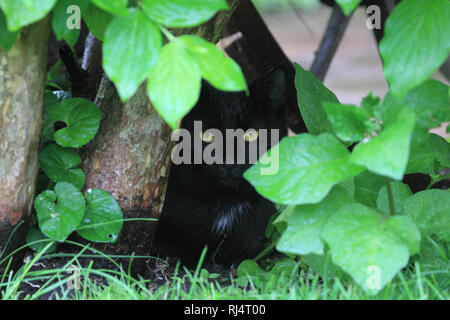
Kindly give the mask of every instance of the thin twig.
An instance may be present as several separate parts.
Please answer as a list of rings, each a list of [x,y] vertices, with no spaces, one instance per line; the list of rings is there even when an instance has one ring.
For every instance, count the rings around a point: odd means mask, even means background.
[[[293,0],[286,0],[293,11],[293,12],[302,24],[303,24],[309,35],[311,38],[314,34],[314,33],[310,26],[309,26],[304,18],[302,11],[298,9],[292,1]]]
[[[343,37],[344,33],[352,15],[347,16],[346,17],[337,3],[333,7],[331,16],[328,23],[327,28],[324,35],[310,70],[318,79],[322,81],[324,80],[332,60]]]

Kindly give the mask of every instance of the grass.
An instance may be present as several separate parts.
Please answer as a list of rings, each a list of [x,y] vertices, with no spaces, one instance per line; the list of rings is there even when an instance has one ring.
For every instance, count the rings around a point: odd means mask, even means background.
[[[160,282],[130,275],[129,267],[125,270],[110,257],[99,253],[92,255],[85,254],[91,248],[81,245],[81,250],[69,258],[62,267],[36,270],[32,267],[45,260],[59,255],[46,255],[45,251],[52,245],[49,243],[31,259],[15,272],[6,270],[0,277],[0,291],[2,300],[21,299],[31,300],[44,299],[111,300],[172,300],[177,299],[222,300],[245,300],[249,299],[268,300],[315,300],[319,299],[342,300],[388,299],[403,300],[430,299],[449,300],[450,272],[448,261],[423,265],[417,261],[411,267],[400,272],[395,279],[376,295],[370,295],[366,293],[350,279],[342,280],[338,278],[324,279],[305,265],[298,263],[296,268],[289,273],[266,273],[263,278],[247,277],[244,286],[242,279],[227,275],[218,276],[200,268],[200,264],[195,270],[188,270],[177,265],[167,281]],[[93,268],[93,261],[83,267],[80,258],[95,257],[109,260],[117,269]],[[73,279],[73,272],[69,272],[69,266],[76,266],[79,284]],[[23,292],[24,286],[36,286],[32,292]]]

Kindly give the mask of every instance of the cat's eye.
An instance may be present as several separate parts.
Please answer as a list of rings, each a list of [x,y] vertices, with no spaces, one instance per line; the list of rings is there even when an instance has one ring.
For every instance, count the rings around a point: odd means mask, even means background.
[[[211,132],[205,131],[207,132],[200,132],[200,137],[204,142],[209,143],[213,142],[215,140],[215,136]]]
[[[253,129],[249,129],[244,133],[243,138],[245,141],[250,142],[255,141],[257,138],[259,133],[258,130]]]

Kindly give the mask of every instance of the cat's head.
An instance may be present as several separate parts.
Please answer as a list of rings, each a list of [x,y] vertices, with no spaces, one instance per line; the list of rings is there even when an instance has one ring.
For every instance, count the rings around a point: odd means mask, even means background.
[[[243,92],[224,92],[216,89],[206,82],[203,82],[202,92],[198,103],[184,118],[181,125],[185,132],[189,132],[189,137],[184,136],[178,141],[185,142],[190,139],[190,152],[188,156],[189,147],[182,150],[176,147],[172,155],[172,161],[174,155],[183,156],[184,160],[178,171],[182,170],[181,177],[200,192],[241,192],[254,190],[242,175],[266,150],[270,149],[275,139],[275,143],[287,134],[286,114],[286,75],[284,70],[279,67],[260,79],[248,84],[250,95],[248,96]],[[277,131],[278,138],[274,137],[274,130]]]

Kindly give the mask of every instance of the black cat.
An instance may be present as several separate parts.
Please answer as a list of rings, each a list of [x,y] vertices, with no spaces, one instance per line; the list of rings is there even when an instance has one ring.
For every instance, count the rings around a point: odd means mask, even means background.
[[[199,102],[184,118],[180,127],[188,130],[191,137],[192,161],[194,157],[194,121],[201,121],[203,132],[211,128],[216,128],[223,134],[224,144],[226,143],[226,129],[236,129],[249,130],[244,138],[245,164],[227,164],[223,154],[223,164],[172,164],[164,206],[162,211],[156,236],[156,242],[165,254],[179,258],[187,265],[196,265],[204,246],[208,246],[207,261],[214,257],[214,262],[227,265],[236,261],[256,256],[264,247],[266,227],[269,219],[276,212],[275,205],[258,194],[242,175],[251,165],[249,161],[249,144],[265,138],[262,134],[258,135],[259,130],[268,129],[267,140],[268,150],[271,146],[270,129],[279,129],[279,139],[287,135],[285,98],[286,76],[283,69],[275,69],[265,77],[249,85],[250,97],[243,92],[235,93],[219,91],[204,81]],[[202,152],[215,139],[213,135],[204,135],[200,141]],[[235,149],[235,161],[239,151]]]

